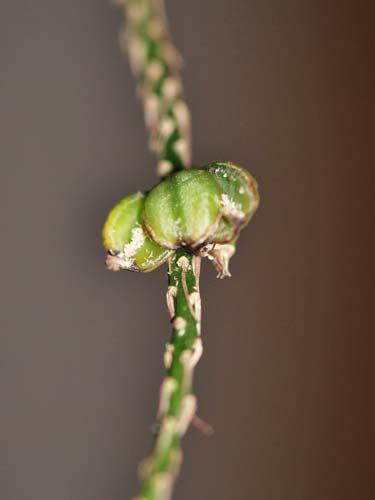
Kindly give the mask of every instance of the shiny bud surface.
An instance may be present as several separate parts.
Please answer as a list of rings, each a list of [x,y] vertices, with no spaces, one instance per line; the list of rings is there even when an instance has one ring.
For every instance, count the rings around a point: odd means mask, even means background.
[[[145,202],[143,221],[146,228],[152,238],[162,246],[173,249],[181,247],[187,247],[193,249],[210,240],[218,225],[220,218],[220,199],[221,193],[220,186],[209,172],[202,169],[192,168],[188,170],[180,171],[164,180],[149,192]]]

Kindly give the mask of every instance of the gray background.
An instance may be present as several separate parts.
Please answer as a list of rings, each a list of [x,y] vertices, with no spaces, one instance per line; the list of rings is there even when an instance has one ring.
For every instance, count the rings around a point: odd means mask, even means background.
[[[369,500],[375,498],[374,473],[374,234],[373,75],[374,21],[368,2],[286,1],[176,1],[167,3],[174,38],[186,61],[184,80],[193,115],[195,162],[202,163],[217,159],[231,159],[245,164],[260,181],[262,206],[243,236],[232,265],[233,278],[219,282],[206,262],[202,280],[204,310],[203,331],[205,355],[197,370],[196,383],[200,413],[217,431],[209,440],[193,429],[185,440],[185,462],[174,498],[183,500]],[[145,147],[146,136],[128,65],[116,47],[120,14],[105,1],[2,0],[0,8],[1,229],[2,233],[0,383],[0,496],[2,500],[117,500],[129,498],[137,492],[136,465],[148,453],[162,372],[162,351],[170,333],[164,298],[166,282],[164,269],[148,275],[106,272],[100,238],[101,225],[110,207],[121,197],[155,183],[155,161]]]

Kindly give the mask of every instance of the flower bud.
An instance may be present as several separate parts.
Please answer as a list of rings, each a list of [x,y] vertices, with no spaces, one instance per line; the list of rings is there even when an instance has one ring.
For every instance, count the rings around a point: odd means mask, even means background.
[[[187,170],[180,171],[164,180],[149,192],[145,201],[143,218],[144,226],[154,241],[165,248],[176,249],[183,246],[193,250],[211,240],[217,229],[221,216],[221,197],[222,193],[219,184],[215,178],[207,169],[192,168]]]
[[[220,243],[226,243],[231,241],[237,235],[238,231],[248,223],[255,212],[259,204],[259,196],[257,182],[248,171],[239,165],[229,162],[214,162],[204,167],[215,177],[221,188],[221,210],[222,218],[213,239],[213,242]]]
[[[121,269],[148,272],[153,270],[165,262],[172,253],[169,249],[163,248],[153,241],[145,232],[141,224],[145,195],[139,192],[123,199],[113,208],[108,216],[103,229],[103,243],[108,253],[106,261],[107,266],[110,270],[117,271]]]
[[[202,168],[207,169],[215,178],[219,184],[221,189],[221,218],[217,230],[213,236],[211,244],[202,249],[205,254],[213,263],[218,272],[218,277],[222,278],[226,276],[230,276],[229,267],[229,261],[235,252],[239,231],[248,223],[255,212],[259,204],[259,196],[257,183],[247,170],[236,164],[228,162],[214,162]]]
[[[177,248],[185,248],[198,255],[207,257],[213,261],[220,277],[230,276],[228,266],[229,260],[234,253],[239,231],[249,222],[259,204],[259,195],[256,181],[245,169],[238,165],[228,162],[215,162],[203,167],[197,167],[172,174],[146,194],[138,193],[121,200],[109,214],[103,230],[104,245],[108,252],[107,265],[112,270],[126,269],[148,272],[163,264]]]

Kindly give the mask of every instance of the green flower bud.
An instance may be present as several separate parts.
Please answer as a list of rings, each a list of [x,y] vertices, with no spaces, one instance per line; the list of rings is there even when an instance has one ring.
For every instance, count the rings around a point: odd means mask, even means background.
[[[146,229],[154,241],[165,248],[176,249],[183,246],[191,249],[195,249],[211,240],[217,229],[221,216],[221,197],[222,193],[219,184],[211,173],[207,169],[192,168],[187,170],[180,171],[167,178],[149,192],[146,199],[144,208],[143,221]]]
[[[218,277],[222,278],[226,276],[230,276],[229,269],[229,261],[235,252],[239,231],[248,223],[255,212],[259,204],[259,196],[257,183],[247,170],[236,164],[228,162],[214,162],[204,167],[215,177],[221,188],[221,218],[217,230],[213,236],[211,244],[208,244],[202,251],[208,258],[212,260],[218,272]]]
[[[217,243],[223,243],[230,242],[237,235],[238,231],[248,223],[255,212],[259,204],[259,196],[257,182],[248,171],[239,165],[228,162],[213,162],[205,167],[215,178],[219,184],[221,189],[221,211],[222,217],[218,229],[215,234],[213,241]]]
[[[239,231],[249,222],[259,204],[259,195],[256,181],[245,169],[238,165],[228,162],[215,162],[203,167],[198,167],[180,171],[168,177],[146,194],[138,193],[123,199],[109,214],[103,230],[104,245],[108,252],[107,265],[112,270],[126,269],[148,272],[163,264],[172,255],[173,250],[183,247],[203,257],[207,257],[213,261],[220,277],[229,276],[228,263],[234,253]]]
[[[108,268],[114,271],[122,269],[147,272],[151,271],[158,267],[166,261],[173,252],[160,246],[151,239],[145,232],[141,224],[142,215],[145,199],[145,195],[139,192],[123,199],[113,208],[108,216],[103,229],[103,243],[108,253],[106,261]]]

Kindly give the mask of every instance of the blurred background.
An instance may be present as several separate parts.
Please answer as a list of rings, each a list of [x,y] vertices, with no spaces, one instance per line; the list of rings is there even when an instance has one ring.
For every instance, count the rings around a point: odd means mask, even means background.
[[[262,201],[258,213],[241,237],[237,254],[232,261],[232,278],[218,282],[209,262],[205,262],[202,280],[204,357],[198,367],[195,382],[200,415],[211,423],[216,433],[208,439],[192,428],[185,441],[185,461],[174,499],[183,500],[370,500],[375,498],[374,311],[374,108],[373,37],[374,21],[369,2],[271,1],[176,0],[167,2],[172,33],[186,63],[183,77],[193,119],[195,163],[201,164],[217,159],[229,159],[246,165],[260,182]],[[1,232],[2,236],[0,367],[0,496],[2,500],[129,500],[137,491],[136,465],[150,450],[160,381],[163,375],[162,354],[170,333],[165,301],[166,269],[146,275],[106,272],[100,234],[107,211],[123,196],[152,186],[156,181],[156,162],[146,147],[146,134],[130,71],[117,46],[120,12],[105,1],[2,0],[0,7]]]

